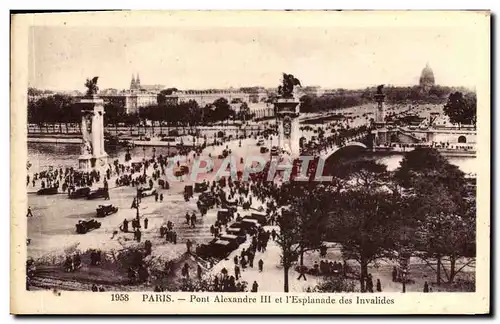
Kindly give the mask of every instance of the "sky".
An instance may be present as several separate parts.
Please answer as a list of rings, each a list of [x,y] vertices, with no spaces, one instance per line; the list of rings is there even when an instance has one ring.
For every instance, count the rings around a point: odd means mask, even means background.
[[[379,84],[396,85],[417,85],[421,71],[428,62],[433,70],[438,85],[474,87],[478,76],[478,58],[471,54],[476,43],[476,38],[464,28],[437,27],[401,28],[315,27],[299,28],[239,27],[235,28],[219,27],[214,28],[176,27],[102,27],[38,26],[31,28],[29,36],[29,86],[42,89],[84,91],[85,78],[99,76],[99,89],[111,88],[124,89],[129,87],[132,74],[140,74],[141,84],[160,84],[181,89],[198,89],[252,86],[278,87],[283,72],[294,74],[301,81],[303,86],[320,86],[324,88],[362,88]]]

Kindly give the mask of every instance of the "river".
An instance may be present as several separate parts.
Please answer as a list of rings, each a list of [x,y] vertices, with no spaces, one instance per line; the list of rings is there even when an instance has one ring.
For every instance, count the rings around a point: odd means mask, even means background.
[[[80,146],[73,144],[32,143],[28,143],[28,157],[29,161],[32,165],[29,171],[34,172],[46,169],[50,166],[61,167],[78,167],[78,158],[80,154]],[[448,160],[453,164],[458,166],[464,173],[477,173],[477,162],[475,158],[465,157],[449,157]],[[389,171],[396,169],[403,157],[404,154],[396,153],[388,156],[384,155],[375,157],[376,161],[386,164]],[[129,150],[133,157],[151,157],[153,154],[153,147],[135,147]],[[122,162],[127,149],[122,147],[117,148],[107,148],[107,152],[111,159],[119,158]],[[175,152],[176,148],[160,147],[156,147],[156,155],[166,155],[169,153]]]

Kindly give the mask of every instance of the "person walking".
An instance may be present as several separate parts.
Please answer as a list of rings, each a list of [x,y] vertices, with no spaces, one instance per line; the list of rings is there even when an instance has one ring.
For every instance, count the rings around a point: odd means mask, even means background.
[[[144,221],[144,229],[146,230],[148,227],[148,222],[149,222],[148,218],[145,218]]]
[[[263,265],[264,263],[262,259],[261,258],[258,262],[259,273],[260,272],[264,271],[263,270]]]
[[[424,293],[428,293],[429,291],[429,286],[427,281],[425,281],[423,291]]]
[[[252,287],[251,292],[258,292],[258,285],[256,281],[254,281]]]
[[[241,274],[240,269],[238,265],[235,265],[235,270],[234,268],[235,274],[236,281],[237,280],[239,280],[240,274]]]
[[[377,279],[376,286],[377,293],[378,292],[382,292],[382,289],[380,279]]]
[[[299,272],[300,274],[298,278],[296,279],[299,280],[302,278],[304,278],[304,281],[307,281],[305,274],[305,267],[303,266],[299,266]]]
[[[27,213],[27,217],[33,217],[33,213],[32,212],[31,207],[28,207]]]

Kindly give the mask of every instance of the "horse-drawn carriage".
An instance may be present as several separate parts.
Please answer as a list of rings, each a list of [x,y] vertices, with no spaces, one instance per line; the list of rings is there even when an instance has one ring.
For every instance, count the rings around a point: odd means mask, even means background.
[[[85,234],[90,231],[101,227],[101,223],[93,219],[89,220],[79,220],[77,224],[76,225],[76,232],[79,234]]]
[[[97,217],[105,217],[112,214],[116,213],[118,210],[119,209],[111,204],[107,204],[105,205],[99,205],[97,209],[96,208]]]

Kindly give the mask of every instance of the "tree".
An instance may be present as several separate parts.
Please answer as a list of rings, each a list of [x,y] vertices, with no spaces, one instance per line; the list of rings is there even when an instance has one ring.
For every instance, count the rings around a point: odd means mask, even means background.
[[[477,116],[476,115],[477,108],[476,97],[476,93],[469,93],[464,96],[461,92],[455,92],[450,94],[447,102],[444,107],[444,112],[450,119],[451,123],[466,124],[470,124],[475,125]]]
[[[298,225],[299,215],[289,210],[284,209],[281,215],[277,217],[277,222],[279,229],[276,240],[282,251],[281,258],[284,274],[284,292],[289,292],[289,270],[297,259],[298,255],[299,242],[301,237]]]
[[[340,193],[336,204],[332,204],[333,208],[330,212],[328,234],[328,241],[334,241],[341,244],[342,255],[345,260],[354,260],[359,263],[361,270],[359,278],[362,292],[365,291],[365,279],[368,273],[368,265],[380,258],[391,257],[396,246],[401,216],[399,209],[400,199],[392,193],[381,191],[361,189],[349,189]]]
[[[214,115],[215,120],[222,121],[227,119],[234,113],[231,108],[226,98],[220,98],[216,100],[215,100],[213,104],[215,108]]]
[[[456,214],[447,214],[443,213],[428,215],[424,220],[420,222],[417,232],[417,239],[420,245],[418,256],[427,263],[430,268],[436,272],[438,286],[441,281],[441,270],[443,270],[448,283],[452,283],[457,274],[461,272],[465,267],[470,265],[475,262],[476,236],[476,218],[475,207],[473,212],[462,215]],[[461,266],[457,269],[457,263],[461,258],[466,259]],[[446,270],[443,260],[449,261],[449,271]],[[437,260],[437,264],[434,268],[429,260]]]
[[[446,271],[442,263],[443,257],[447,257],[450,263],[450,275],[447,274],[448,281],[452,282],[455,276],[462,268],[456,271],[455,266],[457,259],[463,256],[473,256],[475,249],[475,201],[463,199],[468,196],[464,174],[456,166],[451,164],[434,149],[424,148],[419,148],[406,154],[395,173],[395,178],[405,189],[405,194],[411,205],[407,220],[415,230],[413,240],[419,257],[427,263],[429,267],[436,271],[437,284],[441,284],[441,271]],[[437,260],[437,266],[433,267],[430,260]]]

